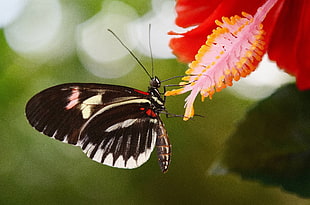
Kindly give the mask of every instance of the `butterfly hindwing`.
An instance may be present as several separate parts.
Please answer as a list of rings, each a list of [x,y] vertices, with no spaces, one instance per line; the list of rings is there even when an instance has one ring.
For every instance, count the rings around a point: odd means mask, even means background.
[[[148,104],[133,103],[129,103],[112,108],[107,111],[94,116],[85,126],[80,134],[81,139],[80,143],[83,150],[88,156],[94,160],[102,163],[108,165],[123,168],[132,168],[137,167],[144,163],[149,157],[155,145],[155,141],[157,137],[156,131],[158,122],[158,118],[150,118],[140,107],[148,107]]]
[[[55,86],[47,89],[39,93],[29,100],[26,106],[26,115],[29,122],[33,127],[44,134],[64,142],[80,146],[87,155],[94,160],[107,165],[122,168],[135,168],[147,161],[154,147],[159,141],[158,137],[163,136],[168,139],[168,136],[163,134],[165,131],[163,124],[154,109],[148,93],[131,88],[122,86],[87,83],[71,83]],[[169,149],[165,151],[169,153],[169,159],[160,162],[161,169],[166,171],[168,166],[163,169],[164,164],[170,162],[170,145],[169,140],[167,145]],[[164,156],[159,151],[157,145],[158,156]]]

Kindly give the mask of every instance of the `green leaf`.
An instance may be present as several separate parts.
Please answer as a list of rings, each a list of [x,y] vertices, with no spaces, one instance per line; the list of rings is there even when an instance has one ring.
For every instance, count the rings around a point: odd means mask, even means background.
[[[270,97],[260,102],[248,112],[243,121],[239,124],[235,133],[228,139],[221,164],[230,171],[237,173],[246,178],[255,179],[265,184],[270,184],[282,186],[286,190],[297,193],[302,196],[310,197],[310,91],[298,91],[295,86],[292,84],[279,89]]]

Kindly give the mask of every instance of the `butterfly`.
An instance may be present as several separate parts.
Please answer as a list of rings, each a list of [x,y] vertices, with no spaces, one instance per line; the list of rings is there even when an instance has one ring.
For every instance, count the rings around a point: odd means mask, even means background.
[[[167,172],[171,159],[171,145],[164,124],[160,118],[160,113],[167,113],[165,106],[165,100],[159,91],[162,82],[156,77],[151,76],[142,64],[132,52],[112,31],[108,29],[129,52],[145,71],[150,78],[150,84],[147,92],[125,86],[104,84],[88,83],[71,83],[63,84],[48,88],[35,95],[27,102],[25,112],[30,125],[40,132],[50,137],[72,145],[79,146],[88,157],[100,163],[113,167],[133,169],[140,166],[148,160],[154,148],[156,147],[159,165],[163,173]]]
[[[37,130],[50,137],[66,143],[81,147],[84,153],[90,158],[98,162],[114,167],[129,169],[139,167],[148,160],[154,147],[156,146],[159,163],[162,172],[166,172],[170,163],[171,145],[166,130],[162,121],[159,116],[160,112],[165,112],[165,102],[158,89],[160,86],[159,78],[155,77],[151,79],[149,88],[147,92],[128,87],[116,85],[88,83],[70,83],[58,85],[47,89],[40,92],[31,98],[26,105],[26,116],[30,124]]]

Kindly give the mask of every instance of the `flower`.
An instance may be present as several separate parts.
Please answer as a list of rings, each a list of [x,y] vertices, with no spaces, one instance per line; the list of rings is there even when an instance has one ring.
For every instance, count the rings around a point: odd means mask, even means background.
[[[298,89],[310,89],[310,53],[305,49],[310,48],[310,10],[310,1],[305,0],[301,0],[297,2],[293,0],[254,0],[250,1],[242,0],[216,0],[212,1],[204,0],[178,0],[176,7],[177,15],[176,24],[183,27],[197,26],[191,30],[182,34],[182,37],[171,39],[170,45],[174,52],[178,57],[180,61],[187,62],[193,61],[186,72],[187,76],[183,78],[184,82],[179,83],[182,88],[166,92],[166,95],[176,95],[191,91],[191,93],[186,99],[184,120],[188,119],[194,115],[193,102],[199,91],[203,98],[208,97],[211,98],[215,91],[219,91],[227,86],[231,86],[233,81],[246,76],[255,70],[263,55],[268,52],[270,59],[276,61],[279,66],[287,72],[296,76]],[[235,15],[241,13],[242,17]],[[180,34],[172,32],[169,34]],[[224,16],[232,16],[229,18]]]

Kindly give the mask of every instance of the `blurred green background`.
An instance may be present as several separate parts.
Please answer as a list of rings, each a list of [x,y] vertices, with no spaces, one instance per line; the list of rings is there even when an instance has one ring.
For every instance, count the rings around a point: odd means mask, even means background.
[[[309,92],[297,92],[294,85],[283,88],[264,101],[254,100],[236,95],[233,90],[225,90],[215,95],[213,100],[202,103],[198,99],[195,105],[195,112],[206,117],[196,117],[192,120],[185,122],[180,118],[162,118],[166,126],[172,145],[172,162],[168,173],[162,174],[158,166],[156,154],[153,153],[149,161],[139,168],[131,170],[112,168],[95,162],[87,158],[79,148],[49,138],[37,132],[28,124],[24,114],[25,103],[36,93],[48,87],[67,82],[92,82],[124,85],[147,91],[149,79],[123,47],[111,36],[108,42],[103,40],[107,28],[114,30],[137,55],[148,68],[152,66],[148,54],[148,24],[152,23],[151,40],[154,50],[154,60],[155,74],[162,79],[183,74],[188,65],[181,64],[170,54],[164,54],[168,48],[156,47],[164,37],[158,36],[174,29],[172,17],[170,24],[165,21],[165,16],[157,13],[164,8],[173,15],[173,1],[164,0],[152,2],[145,0],[114,2],[110,1],[56,0],[41,1],[33,0],[21,1],[15,15],[1,21],[0,40],[0,138],[0,204],[254,204],[310,204],[309,195],[310,191],[307,172],[309,147],[307,141],[309,134]],[[182,114],[186,95],[167,98],[166,106],[170,113]],[[298,159],[298,164],[291,163],[286,166],[272,167],[280,156],[283,165]],[[282,126],[287,127],[285,138],[277,129],[281,130]],[[282,102],[280,110],[274,109],[278,102]],[[288,166],[295,168],[289,171],[289,177],[286,173]],[[288,105],[292,110],[285,115]],[[146,49],[141,49],[142,45],[136,42],[142,42]],[[272,126],[280,120],[281,125]],[[174,85],[178,80],[168,82]],[[293,146],[281,146],[288,143]],[[272,137],[277,140],[268,141]],[[111,40],[114,44],[108,45]]]

